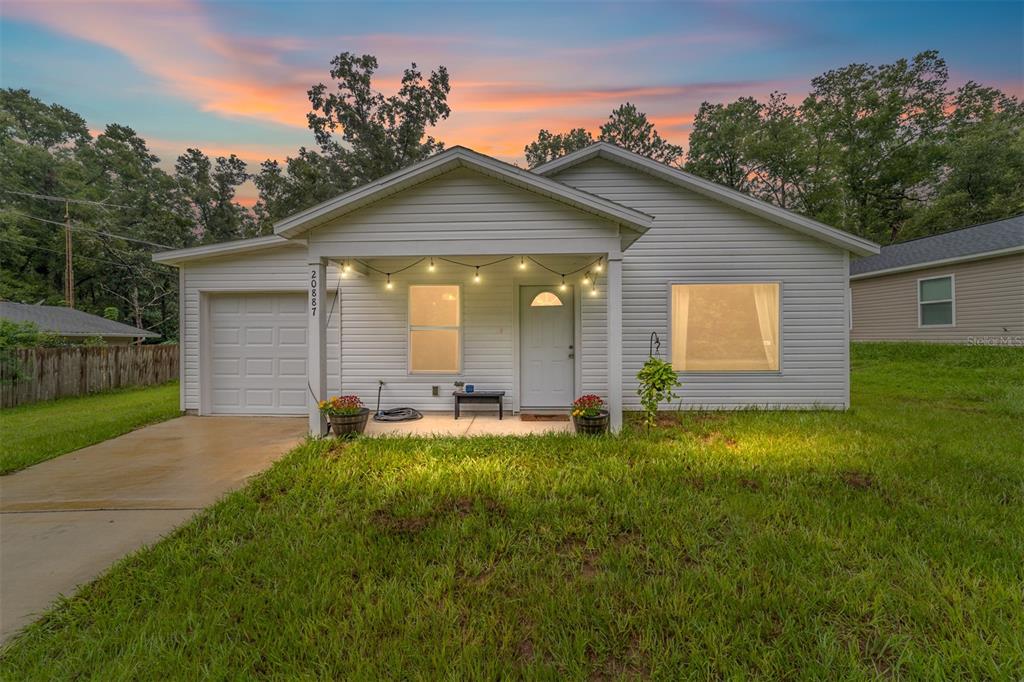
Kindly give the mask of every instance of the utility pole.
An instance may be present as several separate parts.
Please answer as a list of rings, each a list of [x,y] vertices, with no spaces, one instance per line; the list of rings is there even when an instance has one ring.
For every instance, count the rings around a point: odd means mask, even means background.
[[[66,306],[70,308],[75,308],[74,294],[75,296],[72,251],[73,247],[72,240],[72,232],[69,213],[69,204],[65,201],[65,244],[66,248],[65,271],[65,298]]]

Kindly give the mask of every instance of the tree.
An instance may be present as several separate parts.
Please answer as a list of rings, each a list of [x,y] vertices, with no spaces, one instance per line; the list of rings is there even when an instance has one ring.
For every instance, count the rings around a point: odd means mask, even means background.
[[[611,112],[608,121],[601,126],[600,140],[611,143],[664,164],[673,165],[683,156],[683,149],[664,140],[656,130],[653,123],[649,121],[645,113],[638,111],[634,104],[627,102]]]
[[[824,137],[819,143],[833,147],[831,154],[839,205],[838,226],[884,243],[896,240],[913,212],[929,200],[929,189],[938,179],[940,148],[946,116],[948,68],[936,51],[925,51],[910,60],[901,59],[892,64],[877,66],[854,64],[828,72],[812,80],[812,90],[802,105],[802,114],[813,130]]]
[[[199,237],[205,244],[243,238],[252,227],[251,218],[243,208],[233,201],[237,187],[247,180],[249,176],[244,162],[234,155],[227,157],[218,157],[213,161],[198,149],[191,148],[179,157],[175,165],[175,176],[186,211],[190,214]]]
[[[539,131],[537,140],[527,145],[524,150],[528,166],[533,168],[593,144],[594,140],[590,132],[583,128],[575,128],[566,133],[554,134],[545,129]]]
[[[333,159],[303,147],[295,157],[288,157],[285,169],[278,161],[268,159],[261,164],[260,171],[251,177],[259,192],[259,197],[254,210],[261,234],[271,234],[273,223],[299,211],[329,199],[352,188],[354,183],[345,169]]]
[[[975,224],[1024,213],[1024,106],[1016,99],[996,89],[969,82],[953,95],[953,108],[941,148],[942,169],[941,180],[936,189],[932,201],[912,218],[906,232],[913,236],[930,234],[961,226]]]
[[[683,153],[682,148],[663,139],[644,113],[628,101],[612,111],[608,119],[600,128],[599,140],[611,143],[666,164],[674,165]],[[566,133],[554,134],[545,129],[539,131],[537,140],[527,145],[524,150],[528,166],[532,168],[595,143],[591,133],[583,128],[575,128]]]
[[[742,191],[750,191],[753,161],[750,157],[752,138],[759,131],[762,105],[751,97],[745,97],[726,105],[704,102],[700,105],[690,137],[689,150],[684,168],[689,172],[730,188]]]
[[[328,92],[328,87],[322,83],[311,87],[307,93],[313,110],[306,116],[323,156],[335,161],[344,168],[354,184],[367,183],[425,158],[443,148],[444,144],[427,134],[427,129],[450,115],[447,99],[450,89],[448,71],[443,65],[426,78],[414,63],[404,70],[398,94],[386,97],[372,87],[373,76],[378,67],[377,58],[371,55],[358,56],[345,52],[332,59],[330,75],[336,82],[334,92]],[[334,136],[340,132],[341,143]]]

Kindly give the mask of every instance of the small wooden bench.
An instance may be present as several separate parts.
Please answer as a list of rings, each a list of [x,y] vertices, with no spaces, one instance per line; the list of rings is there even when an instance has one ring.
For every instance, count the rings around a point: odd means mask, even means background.
[[[471,392],[459,391],[454,391],[453,395],[455,399],[454,416],[456,420],[460,417],[460,407],[462,402],[496,402],[498,406],[499,420],[503,419],[503,398],[506,391],[475,391]]]

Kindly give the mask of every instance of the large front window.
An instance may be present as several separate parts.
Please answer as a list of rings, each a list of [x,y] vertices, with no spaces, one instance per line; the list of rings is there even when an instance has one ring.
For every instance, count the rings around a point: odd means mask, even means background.
[[[676,284],[671,287],[671,328],[672,366],[677,371],[779,371],[780,287],[778,283],[717,283],[713,284]]]
[[[460,346],[461,327],[460,304],[460,287],[456,285],[411,285],[409,291],[409,371],[415,373],[460,373]]]

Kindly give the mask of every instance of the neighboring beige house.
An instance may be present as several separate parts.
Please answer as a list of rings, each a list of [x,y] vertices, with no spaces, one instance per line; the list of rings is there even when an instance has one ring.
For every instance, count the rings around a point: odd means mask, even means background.
[[[902,340],[1009,345],[1024,345],[1024,214],[1013,218],[979,225],[884,247],[879,254],[851,261],[850,279],[852,302],[851,341]]]
[[[159,338],[159,334],[75,309],[58,306],[37,305],[0,301],[0,318],[16,322],[32,322],[42,331],[53,333],[73,343],[80,343],[88,339],[101,338],[107,345],[125,345],[144,338]]]

